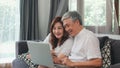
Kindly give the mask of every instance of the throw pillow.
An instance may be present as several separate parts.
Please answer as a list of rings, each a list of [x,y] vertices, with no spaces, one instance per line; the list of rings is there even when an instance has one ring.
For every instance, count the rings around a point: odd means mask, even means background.
[[[111,50],[110,41],[109,40],[105,42],[105,44],[101,50],[101,54],[103,62],[102,68],[110,68],[111,62],[111,55],[110,48]]]
[[[98,37],[100,44],[100,49],[103,48],[104,45],[107,39],[108,40],[109,39],[108,36],[104,36],[102,37]]]

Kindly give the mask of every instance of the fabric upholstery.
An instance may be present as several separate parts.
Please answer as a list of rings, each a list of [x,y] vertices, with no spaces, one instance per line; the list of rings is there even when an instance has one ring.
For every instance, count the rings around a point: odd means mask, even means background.
[[[111,65],[111,67],[109,68],[120,68],[120,63],[116,63],[118,64]]]
[[[115,64],[120,63],[120,40],[115,40],[111,39],[111,61],[112,63],[110,64]]]
[[[29,68],[29,67],[24,61],[17,58],[18,59],[15,59],[12,63],[12,68]]]
[[[23,53],[27,53],[28,51],[27,41],[23,40],[24,41],[17,41],[16,44],[16,55],[21,55]]]

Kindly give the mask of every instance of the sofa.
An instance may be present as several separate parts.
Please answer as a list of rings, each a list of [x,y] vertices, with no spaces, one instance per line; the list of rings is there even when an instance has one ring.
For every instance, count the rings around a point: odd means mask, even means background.
[[[103,34],[105,35],[99,34],[100,35],[96,34],[96,37],[97,35],[100,42],[100,46],[103,62],[103,67],[101,68],[120,68],[120,52],[119,54],[120,50],[120,36],[118,35],[109,35]],[[17,59],[13,60],[12,64],[13,68],[22,68],[20,67],[25,68],[29,68],[25,62],[17,58],[18,56],[19,55],[23,53],[29,52],[27,51],[29,50],[27,45],[27,41],[23,41],[25,40],[21,41],[17,41],[16,44],[16,58]]]
[[[102,56],[103,60],[107,61],[108,59],[109,57],[110,62],[110,66],[104,66],[104,68],[120,68],[120,52],[119,54],[120,48],[120,35],[116,35],[104,34],[97,34],[98,38],[100,42],[100,46],[101,50],[102,50],[103,46],[104,48],[109,41],[110,47],[107,47],[106,50],[110,50],[110,51],[109,55],[111,56],[106,55],[107,57],[103,57]],[[106,62],[102,64],[106,65],[109,63]],[[104,58],[108,58],[106,59]],[[103,51],[101,51],[101,52],[102,52]],[[107,54],[107,51],[106,52]]]

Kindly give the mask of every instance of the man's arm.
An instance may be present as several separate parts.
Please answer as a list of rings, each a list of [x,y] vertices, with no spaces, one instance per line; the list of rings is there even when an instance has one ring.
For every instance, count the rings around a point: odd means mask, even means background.
[[[102,59],[98,58],[93,59],[83,62],[73,62],[71,61],[67,58],[66,57],[63,61],[63,64],[67,65],[65,66],[73,67],[86,68],[92,68],[101,67],[102,65]]]

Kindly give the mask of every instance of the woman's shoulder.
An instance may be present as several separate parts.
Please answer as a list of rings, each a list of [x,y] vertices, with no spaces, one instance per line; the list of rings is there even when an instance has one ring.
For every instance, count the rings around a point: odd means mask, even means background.
[[[49,42],[51,33],[49,33],[46,38],[45,38],[43,42],[47,42],[48,43]]]

